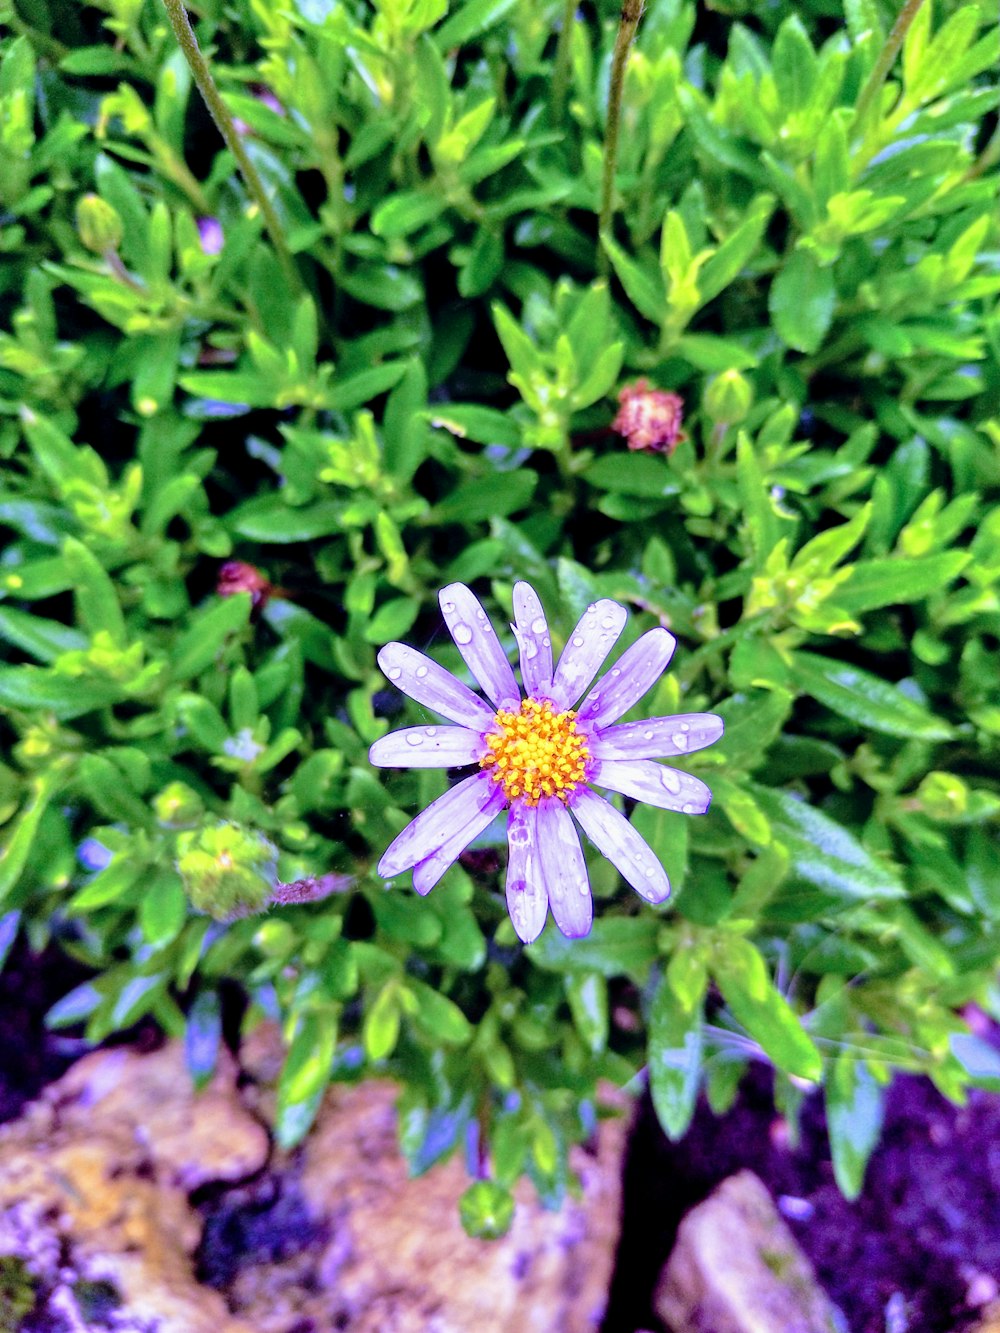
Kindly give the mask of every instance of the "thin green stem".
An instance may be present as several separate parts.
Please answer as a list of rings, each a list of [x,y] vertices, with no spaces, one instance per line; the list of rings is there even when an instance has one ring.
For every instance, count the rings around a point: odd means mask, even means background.
[[[231,115],[223,100],[208,64],[199,46],[182,0],[163,0],[164,8],[198,88],[228,148],[235,158],[248,190],[260,211],[291,289],[301,295],[304,290],[302,280],[286,241],[280,220],[260,177],[237,131]]]
[[[614,208],[614,192],[617,163],[623,87],[629,54],[643,10],[643,0],[623,0],[611,68],[606,129],[602,189],[599,219],[599,237],[610,234]],[[603,276],[609,272],[609,260],[606,252],[601,245],[598,256],[598,271]]]
[[[875,100],[881,91],[911,25],[924,0],[905,0],[893,26],[861,92],[856,107],[856,125],[862,126]]]
[[[557,127],[561,124],[564,116],[570,79],[573,27],[575,20],[577,0],[564,0],[562,23],[559,34],[553,72],[552,89],[552,111],[553,125]]]

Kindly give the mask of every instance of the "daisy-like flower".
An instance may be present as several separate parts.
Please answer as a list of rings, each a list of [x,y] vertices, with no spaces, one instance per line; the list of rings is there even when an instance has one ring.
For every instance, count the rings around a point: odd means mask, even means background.
[[[656,682],[672,655],[676,639],[662,627],[643,634],[589,692],[585,693],[624,629],[628,613],[619,603],[603,598],[587,607],[554,667],[549,629],[537,593],[521,581],[513,588],[514,632],[519,647],[523,694],[486,612],[468,587],[454,583],[440,592],[440,605],[448,630],[488,703],[431,659],[402,643],[389,643],[377,657],[387,678],[413,699],[456,725],[407,727],[384,736],[370,748],[370,762],[381,767],[474,767],[478,770],[432,803],[399,834],[379,861],[378,873],[388,879],[412,869],[415,891],[426,895],[469,844],[506,808],[508,819],[507,905],[516,933],[528,944],[541,933],[549,906],[560,930],[571,939],[587,935],[592,925],[593,907],[586,864],[574,821],[643,899],[660,904],[670,893],[669,879],[654,853],[626,818],[592,789],[596,786],[660,807],[692,815],[706,812],[712,795],[697,777],[654,761],[700,749],[720,738],[723,720],[712,714],[692,713],[614,725]]]

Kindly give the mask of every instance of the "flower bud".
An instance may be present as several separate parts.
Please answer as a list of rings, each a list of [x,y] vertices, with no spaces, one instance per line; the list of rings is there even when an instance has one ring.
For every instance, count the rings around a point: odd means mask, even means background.
[[[78,201],[76,209],[77,232],[83,245],[95,254],[103,255],[109,251],[116,251],[123,237],[123,223],[117,211],[101,197],[89,192]]]
[[[250,592],[254,610],[261,610],[273,594],[277,591],[264,574],[252,564],[238,560],[231,560],[226,562],[219,568],[216,591],[219,596],[231,596],[241,592]]]
[[[469,1236],[481,1239],[498,1239],[507,1234],[513,1219],[515,1204],[512,1194],[505,1187],[491,1180],[478,1180],[467,1189],[459,1201],[460,1218],[464,1229]]]
[[[752,405],[754,396],[752,385],[738,370],[730,369],[715,377],[709,384],[705,392],[703,402],[706,413],[717,425],[730,425],[738,423],[745,419]]]
[[[620,409],[612,423],[611,429],[624,436],[630,450],[645,450],[670,454],[685,437],[682,428],[683,399],[674,393],[650,388],[645,378],[632,385],[623,387],[619,394]]]
[[[266,910],[277,886],[277,849],[262,835],[232,823],[219,821],[216,825],[179,835],[177,866],[193,909],[221,921],[230,921]]]
[[[199,823],[204,813],[204,806],[200,796],[184,782],[176,781],[167,785],[153,800],[153,808],[156,819],[162,825],[172,828],[190,827]]]

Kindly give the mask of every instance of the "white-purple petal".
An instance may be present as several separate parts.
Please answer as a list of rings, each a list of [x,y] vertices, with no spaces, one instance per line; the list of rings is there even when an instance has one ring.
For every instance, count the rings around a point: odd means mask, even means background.
[[[548,900],[540,866],[537,843],[537,807],[516,803],[511,807],[508,819],[508,847],[509,851],[506,884],[506,900],[511,921],[518,936],[525,943],[531,943],[541,932],[545,923],[548,906]]]
[[[662,903],[670,894],[670,883],[665,871],[650,847],[627,819],[604,799],[588,789],[583,789],[575,795],[571,809],[589,839],[616,868],[625,880],[645,899],[654,904]]]
[[[601,679],[580,705],[578,716],[580,721],[598,727],[612,723],[626,712],[647,693],[666,668],[676,645],[676,638],[665,629],[655,628],[642,635]]]
[[[594,764],[588,776],[589,784],[612,790],[654,806],[690,814],[701,814],[707,810],[711,801],[711,791],[702,781],[682,771],[648,760],[602,760]]]
[[[394,642],[383,647],[377,657],[378,663],[387,678],[403,692],[418,702],[452,721],[479,731],[484,731],[493,725],[494,713],[483,701],[450,673],[428,657],[404,644]]]
[[[379,767],[418,768],[441,768],[460,767],[478,762],[488,749],[481,731],[455,726],[419,726],[396,730],[377,740],[369,750],[369,762]]]
[[[466,585],[454,582],[439,593],[441,610],[448,629],[469,669],[486,694],[498,708],[520,700],[520,694],[513,671],[499,642],[493,626],[480,602]]]
[[[513,594],[514,621],[512,627],[519,646],[520,668],[525,693],[530,696],[548,695],[552,685],[553,665],[550,632],[539,598],[532,587],[524,581],[515,584]]]
[[[721,737],[724,728],[722,718],[710,713],[693,713],[655,718],[612,726],[592,733],[589,744],[590,752],[595,759],[654,759],[696,751],[711,745]]]
[[[494,785],[490,799],[465,823],[443,842],[438,849],[413,867],[413,887],[420,895],[427,895],[470,843],[486,829],[504,807],[505,798],[501,787]]]
[[[627,618],[626,608],[609,599],[602,599],[591,604],[577,623],[560,656],[553,679],[552,700],[563,709],[571,708],[597,674],[624,628]]]
[[[593,919],[593,909],[588,872],[577,832],[567,808],[557,798],[545,798],[536,807],[536,838],[541,875],[556,924],[567,938],[581,938],[589,933]]]
[[[461,781],[420,813],[392,842],[378,864],[378,874],[387,879],[400,874],[431,856],[468,824],[474,822],[495,799],[498,788],[482,770]]]

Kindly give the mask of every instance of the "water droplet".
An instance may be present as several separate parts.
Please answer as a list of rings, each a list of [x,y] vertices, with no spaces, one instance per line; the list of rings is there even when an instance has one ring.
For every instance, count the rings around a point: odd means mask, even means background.
[[[547,627],[545,619],[539,615],[531,624],[531,629],[534,634],[544,634]]]
[[[677,749],[683,751],[687,750],[689,743],[689,737],[682,732],[674,733],[673,742]]]
[[[455,603],[449,600],[442,603],[442,609],[445,614],[451,614],[455,609]]]
[[[674,771],[668,768],[661,768],[661,784],[671,793],[676,794],[680,792],[681,786],[678,776]]]
[[[619,677],[621,674],[621,670],[617,667],[612,669],[611,673],[610,673],[612,677]]]
[[[682,723],[680,730],[686,733],[690,731],[690,725],[686,723]]]
[[[644,739],[648,741],[654,740],[654,732],[651,730],[646,730],[643,734]]]
[[[453,637],[457,644],[464,645],[470,643],[473,636],[472,629],[466,624],[460,623],[453,627],[452,632]]]
[[[529,639],[526,643],[525,654],[528,660],[532,660],[538,655],[538,647],[534,640]]]
[[[543,646],[548,649],[551,645],[551,641],[549,637],[545,637],[543,640]]]
[[[579,891],[582,897],[588,896],[589,892],[589,884],[586,879],[582,879],[579,884]]]
[[[613,628],[615,624],[615,619],[611,616],[605,616],[601,622],[601,627],[604,629],[609,630]]]
[[[608,642],[609,635],[603,632],[599,637],[599,644],[602,645]]]
[[[416,678],[421,679],[425,678],[428,673],[428,668],[425,666],[420,666],[416,669],[415,674]]]
[[[579,648],[583,646],[584,642],[584,638],[578,635],[573,637],[572,644],[574,648]]]
[[[597,613],[598,608],[596,603],[588,605],[586,613],[588,615],[593,615]]]
[[[685,803],[682,808],[683,812],[689,814],[695,814],[699,812],[697,806],[692,803]]]
[[[645,868],[644,873],[647,879],[654,877],[655,873],[655,867],[650,865]]]
[[[424,729],[424,734],[429,737],[433,737],[436,736],[438,728],[434,727],[428,727]]]
[[[421,735],[411,732],[407,732],[405,738],[408,745],[415,747],[420,747],[423,743],[423,738]]]

